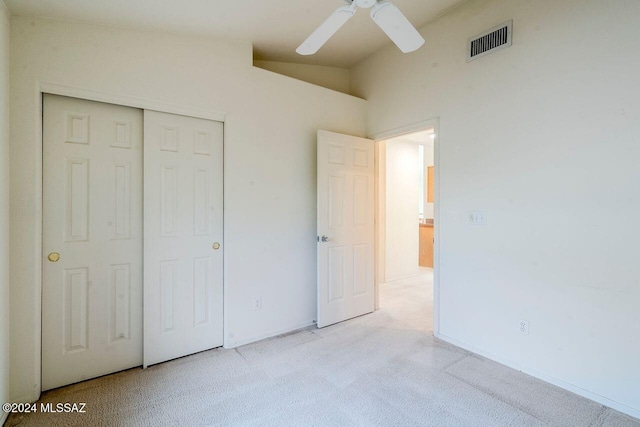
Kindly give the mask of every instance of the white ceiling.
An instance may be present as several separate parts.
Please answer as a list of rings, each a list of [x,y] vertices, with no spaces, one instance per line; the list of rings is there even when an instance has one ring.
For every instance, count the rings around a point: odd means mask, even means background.
[[[360,10],[316,55],[305,57],[295,54],[295,48],[322,22],[337,8],[345,4],[344,0],[5,0],[13,14],[54,18],[136,28],[208,35],[216,38],[251,41],[254,45],[254,56],[259,59],[343,67],[348,68],[391,42],[369,17],[369,10]],[[414,25],[418,28],[464,0],[392,0]]]

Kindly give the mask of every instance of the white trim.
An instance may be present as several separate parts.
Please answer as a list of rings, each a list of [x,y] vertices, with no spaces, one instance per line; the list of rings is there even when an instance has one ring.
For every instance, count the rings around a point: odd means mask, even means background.
[[[34,400],[32,395],[24,395],[22,396],[21,396],[10,399],[10,403],[24,403],[24,404],[28,403],[32,403],[38,400],[40,398],[35,399]],[[0,421],[0,426],[4,425]],[[2,413],[1,410],[0,413]]]
[[[430,119],[397,128],[391,129],[392,130],[383,131],[373,134],[370,138],[377,141],[399,137],[408,134],[429,129],[432,128],[437,129],[439,120],[440,119],[436,117]]]
[[[559,379],[543,372],[528,368],[510,360],[497,355],[474,346],[439,333],[434,333],[435,337],[441,340],[489,359],[497,362],[510,368],[517,370],[541,380],[564,389],[581,396],[631,416],[640,419],[640,410],[633,408],[621,403],[607,398],[572,384]]]
[[[441,231],[440,222],[440,170],[440,133],[439,118],[435,118],[431,120],[435,135],[434,140],[434,264],[433,279],[434,305],[433,309],[434,317],[434,335],[440,332],[440,242]]]
[[[39,86],[40,92],[49,94],[66,96],[89,100],[148,110],[156,111],[222,122],[224,122],[226,117],[226,113],[217,111],[203,109],[187,106],[166,103],[158,101],[118,94],[108,93],[87,89],[45,82],[40,82]]]
[[[374,218],[375,229],[374,238],[375,255],[374,260],[375,271],[374,276],[374,310],[380,310],[379,297],[379,288],[380,284],[385,282],[386,278],[386,262],[384,262],[386,255],[386,211],[385,207],[386,195],[386,164],[386,141],[374,141],[375,151],[374,164],[375,162],[374,175],[375,182],[374,189],[374,203],[375,207]]]
[[[41,393],[41,373],[42,353],[41,349],[42,335],[42,274],[43,252],[43,231],[42,227],[43,219],[42,208],[43,190],[42,186],[43,158],[43,94],[50,94],[78,98],[87,100],[107,103],[146,110],[150,110],[216,121],[225,123],[226,113],[215,111],[209,111],[193,107],[170,104],[152,100],[132,97],[126,95],[109,93],[47,82],[37,81],[35,89],[36,102],[35,127],[35,141],[39,141],[40,149],[36,151],[36,178],[34,206],[35,210],[33,221],[36,241],[35,250],[34,282],[36,286],[34,306],[35,307],[34,322],[35,327],[34,336],[35,343],[34,347],[35,357],[34,371],[36,382],[33,387],[33,395],[21,397],[20,402],[33,402],[39,400]],[[227,277],[224,272],[227,266],[226,238],[227,234],[225,217],[226,213],[223,207],[223,328],[224,332],[223,343],[226,349],[227,308]],[[223,156],[223,183],[227,183],[224,174],[224,153]],[[223,139],[223,151],[226,144]],[[223,187],[223,200],[225,192]]]
[[[433,299],[434,303],[433,310],[434,319],[433,317],[434,335],[439,334],[440,320],[440,230],[439,224],[440,202],[440,142],[440,135],[439,118],[435,117],[430,119],[374,134],[371,138],[377,142],[398,137],[412,133],[429,129],[433,129],[435,134],[434,143],[434,240],[435,238],[434,246]],[[379,307],[378,297],[379,293],[378,289],[379,285],[376,280],[375,287],[376,285],[376,307]],[[381,263],[386,263],[386,259],[378,259],[377,261]],[[376,213],[379,210],[376,204]],[[381,253],[386,256],[384,252]]]
[[[35,358],[34,371],[35,384],[33,385],[32,394],[30,401],[35,401],[40,398],[42,381],[41,374],[42,352],[42,287],[43,279],[42,275],[43,253],[43,139],[43,92],[41,91],[39,83],[36,83],[35,94],[36,98],[35,123],[34,130],[36,134],[35,140],[40,149],[35,150],[36,156],[36,166],[35,171],[36,175],[34,192],[35,196],[34,205],[35,209],[34,222],[34,231],[36,238],[34,272],[34,281],[36,288],[34,306],[34,354]]]
[[[6,364],[2,368],[6,377],[6,382],[0,385],[4,389],[9,393],[6,397],[7,400],[11,399],[11,385],[10,350],[11,332],[9,324],[5,326],[8,334],[4,343],[5,347]],[[5,114],[7,129],[6,134],[10,139],[9,128],[11,125],[10,108],[11,90],[9,86],[11,81],[10,70],[11,63],[10,52],[6,52],[5,58],[7,63],[6,68],[7,73],[5,86],[7,99],[5,100],[6,110]],[[4,0],[0,0],[0,19],[5,20],[9,23],[7,33],[11,32],[11,11]],[[7,243],[7,261],[6,259],[7,278],[10,278],[11,261],[10,258],[11,248]],[[0,426],[4,425],[10,415],[0,410]],[[7,207],[7,222],[10,227],[6,230],[11,234],[11,212]],[[7,187],[7,198],[11,199],[11,188]],[[11,51],[10,40],[10,35],[6,43]],[[10,302],[6,301],[6,306],[7,312],[10,308]],[[7,280],[6,286],[11,288],[11,281]],[[5,319],[10,323],[8,314]],[[9,147],[6,152],[8,155],[11,147]],[[7,296],[11,290],[7,289]],[[10,140],[5,141],[10,145]],[[1,404],[6,402],[0,402]]]
[[[250,344],[263,340],[271,338],[276,337],[283,334],[288,334],[316,325],[316,320],[311,320],[309,321],[303,322],[289,327],[281,328],[245,339],[232,344],[225,342],[223,348],[227,349],[231,349]]]

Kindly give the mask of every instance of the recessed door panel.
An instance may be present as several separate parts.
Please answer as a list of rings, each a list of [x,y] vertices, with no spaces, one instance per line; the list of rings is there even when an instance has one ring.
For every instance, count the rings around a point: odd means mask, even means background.
[[[341,246],[335,246],[330,248],[329,247],[328,268],[327,273],[329,278],[328,291],[328,302],[331,303],[344,298],[344,292],[345,260],[344,262],[345,254],[345,248]]]
[[[64,271],[64,311],[65,317],[64,321],[65,353],[87,350],[88,318],[87,303],[88,289],[88,268],[80,268],[78,269],[68,269]]]
[[[66,239],[67,242],[80,241],[86,241],[88,238],[89,216],[89,159],[71,158],[67,158],[66,166],[67,172],[67,187],[65,195],[67,208],[66,213],[66,230],[67,234]]]
[[[130,163],[115,163],[113,170],[113,174],[111,178],[114,183],[113,198],[114,220],[112,226],[113,233],[111,239],[128,239],[130,236],[131,210],[131,167]]]
[[[345,191],[345,175],[331,175],[329,178],[329,184],[328,207],[329,214],[328,225],[331,228],[339,228],[343,226],[344,222],[344,212],[345,203],[344,205]]]
[[[130,264],[123,264],[119,265],[113,265],[110,267],[111,289],[110,309],[111,313],[110,324],[111,342],[130,339],[130,316],[131,312],[130,297],[131,284],[130,275]]]

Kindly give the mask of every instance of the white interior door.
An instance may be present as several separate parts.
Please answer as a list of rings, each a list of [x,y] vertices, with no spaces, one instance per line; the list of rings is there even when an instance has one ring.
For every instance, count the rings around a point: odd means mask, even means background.
[[[223,345],[223,252],[221,248],[223,235],[223,123],[145,110],[144,115],[145,148],[144,159],[144,366],[150,365]]]
[[[374,144],[371,140],[319,130],[318,135],[318,166],[317,170],[318,218],[318,313],[317,326],[322,327],[374,311]]]
[[[46,390],[140,365],[142,358],[142,110],[52,95],[44,95],[43,149],[43,250],[44,254],[42,301],[42,389]]]

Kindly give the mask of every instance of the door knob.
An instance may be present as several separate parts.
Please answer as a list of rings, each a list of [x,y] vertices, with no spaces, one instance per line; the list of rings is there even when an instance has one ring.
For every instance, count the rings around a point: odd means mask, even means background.
[[[218,250],[220,247],[221,246],[219,242],[214,242],[216,243],[213,243],[212,247],[214,250]]]
[[[56,252],[53,252],[48,255],[48,260],[51,262],[55,262],[59,261],[60,257],[60,254]]]
[[[327,242],[329,241],[329,237],[324,235],[321,237],[321,241],[323,242]]]

